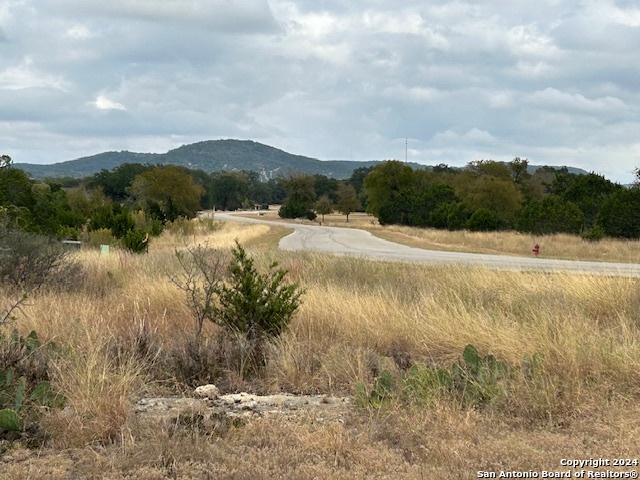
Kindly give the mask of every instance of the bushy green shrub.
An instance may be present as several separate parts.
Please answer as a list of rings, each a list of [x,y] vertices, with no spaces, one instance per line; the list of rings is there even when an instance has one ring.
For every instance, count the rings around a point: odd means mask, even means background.
[[[303,292],[298,285],[285,282],[287,271],[277,268],[277,264],[273,263],[267,273],[260,273],[256,267],[254,261],[237,241],[230,260],[225,252],[199,245],[187,247],[175,253],[181,268],[180,274],[170,274],[168,279],[185,292],[187,304],[193,315],[195,328],[193,338],[189,339],[188,356],[183,359],[177,359],[178,370],[189,374],[188,382],[192,376],[201,376],[202,366],[211,364],[211,355],[202,352],[202,344],[209,341],[202,334],[204,320],[209,320],[221,326],[223,330],[216,340],[210,344],[218,358],[218,362],[227,371],[236,373],[242,378],[264,366],[264,346],[266,342],[282,334],[288,326],[299,304]]]
[[[131,252],[136,253],[143,253],[148,251],[149,234],[144,232],[144,231],[133,229],[127,231],[121,240],[122,244],[125,248]]]
[[[493,231],[498,230],[500,223],[499,217],[491,210],[484,208],[480,208],[473,213],[466,223],[467,228],[472,231]]]
[[[277,337],[287,328],[292,318],[293,314],[300,304],[300,298],[303,292],[297,284],[288,284],[284,281],[287,271],[277,268],[277,262],[271,265],[268,273],[262,274],[257,271],[254,261],[237,241],[235,246],[232,250],[232,259],[229,269],[229,281],[221,287],[219,292],[220,306],[217,311],[216,320],[226,328],[243,333],[250,339],[262,337]]]
[[[589,229],[583,231],[580,236],[583,240],[591,242],[598,242],[605,238],[605,232],[599,225],[595,225],[595,226]]]
[[[293,201],[288,201],[281,206],[278,213],[281,218],[289,218],[293,219],[298,218],[305,218],[309,220],[315,220],[316,216],[315,212],[309,208],[304,204]]]

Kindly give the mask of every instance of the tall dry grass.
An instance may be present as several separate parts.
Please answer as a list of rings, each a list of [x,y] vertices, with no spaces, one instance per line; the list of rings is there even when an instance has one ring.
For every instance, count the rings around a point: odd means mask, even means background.
[[[521,256],[531,256],[534,244],[540,245],[540,256],[547,258],[615,262],[640,263],[640,242],[636,240],[614,239],[609,238],[596,242],[585,241],[578,236],[565,234],[539,235],[524,234],[513,231],[503,232],[491,232],[451,231],[435,229],[425,229],[395,226],[376,226],[367,228],[380,237],[390,240],[421,248],[479,253],[503,254]]]
[[[68,400],[65,409],[46,415],[43,423],[52,436],[52,449],[29,459],[29,471],[9,454],[2,465],[9,477],[90,478],[125,478],[133,472],[139,478],[206,478],[207,473],[218,477],[251,478],[352,478],[356,476],[387,478],[474,478],[475,471],[497,467],[549,469],[557,465],[556,455],[631,455],[638,450],[640,377],[640,280],[634,278],[500,271],[441,266],[407,265],[306,253],[278,252],[260,239],[279,237],[266,226],[226,223],[216,230],[198,229],[186,235],[168,232],[151,244],[148,256],[114,251],[106,258],[93,251],[79,254],[89,276],[78,292],[34,294],[15,325],[25,333],[34,329],[44,341],[55,341],[69,352],[54,365],[54,384]],[[245,243],[261,268],[276,259],[307,292],[288,332],[269,346],[267,366],[261,376],[243,385],[236,377],[237,387],[353,395],[358,385],[371,386],[381,368],[389,370],[401,383],[403,373],[393,358],[401,355],[419,365],[449,367],[470,342],[483,354],[493,354],[517,373],[525,356],[537,353],[543,357],[543,371],[534,383],[516,375],[505,383],[501,402],[474,411],[446,399],[421,408],[396,402],[381,410],[355,411],[340,422],[323,422],[312,416],[292,419],[265,418],[228,432],[220,443],[208,432],[177,433],[162,426],[141,424],[131,410],[137,396],[165,391],[169,372],[159,367],[190,333],[193,323],[181,292],[166,276],[177,267],[172,254],[188,240],[228,249],[236,238]],[[72,448],[72,460],[60,448]],[[205,333],[215,339],[213,327]],[[80,448],[92,444],[94,451]]]
[[[639,280],[632,278],[494,271],[441,266],[406,266],[308,254],[288,261],[292,271],[300,271],[299,278],[307,290],[299,315],[288,333],[277,345],[272,374],[283,384],[298,390],[347,390],[357,383],[370,381],[371,359],[390,358],[399,352],[422,364],[448,366],[458,358],[466,345],[471,343],[483,354],[492,354],[514,368],[520,367],[526,355],[541,354],[544,360],[545,394],[555,396],[545,408],[574,411],[615,393],[635,398],[640,391],[640,326],[637,313],[640,308]],[[564,391],[561,398],[550,390]],[[525,411],[532,405],[520,405]]]

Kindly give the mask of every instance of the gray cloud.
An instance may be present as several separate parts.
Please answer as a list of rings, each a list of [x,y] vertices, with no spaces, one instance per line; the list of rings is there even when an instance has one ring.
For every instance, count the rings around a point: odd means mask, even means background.
[[[0,9],[0,139],[3,149],[19,161],[54,162],[110,150],[164,151],[188,142],[217,138],[247,138],[320,159],[370,159],[403,158],[408,137],[410,161],[459,165],[482,158],[509,160],[515,156],[528,157],[532,163],[569,164],[598,171],[627,183],[640,157],[640,142],[636,141],[640,118],[640,71],[633,46],[640,42],[640,12],[633,2],[510,2],[435,2],[378,0],[365,3],[334,1],[147,0],[133,1],[62,0],[54,2],[25,0]]]
[[[152,0],[138,0],[134,2],[127,0],[113,0],[106,2],[99,0],[61,0],[49,8],[54,14],[62,10],[69,16],[92,19],[105,18],[115,21],[123,21],[138,20],[170,27],[191,29],[195,27],[218,32],[231,33],[272,33],[278,28],[266,0],[253,0],[249,1],[235,0],[164,0],[160,2]]]

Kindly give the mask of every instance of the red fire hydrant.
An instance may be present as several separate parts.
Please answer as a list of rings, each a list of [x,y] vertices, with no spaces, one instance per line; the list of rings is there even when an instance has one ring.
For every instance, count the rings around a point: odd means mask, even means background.
[[[532,251],[533,251],[534,255],[537,256],[539,255],[540,248],[539,244],[535,244]]]

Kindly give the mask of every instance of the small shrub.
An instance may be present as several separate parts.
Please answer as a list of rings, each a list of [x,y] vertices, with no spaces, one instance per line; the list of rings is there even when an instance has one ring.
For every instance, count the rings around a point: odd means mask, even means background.
[[[131,214],[133,218],[135,223],[135,227],[137,230],[141,230],[148,233],[152,236],[157,237],[163,232],[164,226],[161,220],[154,218],[149,215],[143,210],[140,210]]]
[[[146,253],[148,250],[149,234],[143,231],[139,230],[128,230],[122,238],[122,245],[128,250],[133,253]]]
[[[292,202],[285,202],[280,208],[278,213],[281,218],[306,218],[313,221],[316,217],[315,213],[306,206],[300,203],[291,201]]]
[[[0,284],[4,284],[23,292],[29,292],[44,286],[59,290],[71,290],[81,285],[84,277],[84,271],[81,265],[73,261],[69,252],[65,250],[61,242],[51,238],[26,232],[14,230],[6,231],[0,232]]]
[[[211,248],[206,244],[203,245],[186,245],[184,249],[175,251],[175,255],[181,268],[179,274],[168,274],[169,280],[179,288],[185,292],[187,304],[192,313],[194,320],[194,337],[197,343],[200,336],[205,319],[215,322],[215,304],[219,290],[219,284],[224,278],[227,267],[227,257],[222,251]]]
[[[217,310],[216,321],[226,328],[243,333],[250,339],[265,337],[277,337],[285,331],[289,324],[294,313],[300,304],[300,298],[303,292],[297,284],[285,284],[286,270],[277,268],[277,263],[271,264],[268,274],[260,274],[255,267],[254,261],[237,241],[236,246],[232,250],[233,257],[229,269],[229,279],[228,284],[222,286],[219,292],[220,306]]]
[[[206,233],[210,233],[216,231],[221,227],[221,223],[211,218],[200,218],[197,223],[200,230]]]
[[[184,373],[189,380],[201,377],[200,366],[208,366],[210,355],[201,351],[201,334],[205,320],[209,320],[223,328],[214,347],[216,355],[226,371],[236,373],[243,378],[266,363],[263,352],[265,343],[284,333],[300,303],[300,298],[303,292],[297,284],[287,284],[284,279],[288,271],[278,268],[276,263],[271,265],[268,273],[262,274],[256,268],[253,260],[237,241],[230,262],[225,252],[200,245],[187,247],[175,253],[182,270],[179,275],[169,274],[169,280],[185,292],[188,306],[194,318],[194,333],[193,342],[187,345],[185,359],[178,359],[178,370]]]
[[[446,368],[430,368],[420,365],[414,365],[409,370],[403,380],[402,391],[402,397],[413,403],[423,403],[430,404],[440,398],[445,396],[452,382],[451,373]]]
[[[583,240],[591,242],[598,242],[605,238],[605,232],[599,225],[595,225],[590,229],[584,230],[580,235]]]

